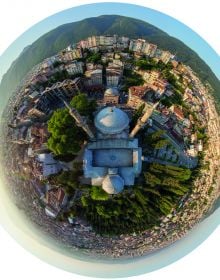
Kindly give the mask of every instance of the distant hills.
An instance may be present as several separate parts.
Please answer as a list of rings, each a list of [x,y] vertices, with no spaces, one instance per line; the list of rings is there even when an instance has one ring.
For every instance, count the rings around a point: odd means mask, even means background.
[[[45,34],[29,46],[25,48],[17,59],[12,64],[4,76],[0,85],[0,101],[1,105],[5,105],[9,97],[23,78],[32,67],[42,61],[42,60],[55,54],[69,45],[87,37],[93,35],[111,35],[115,34],[127,36],[131,38],[135,38],[140,37],[158,45],[159,48],[175,53],[180,60],[191,67],[199,76],[203,82],[209,82],[213,88],[216,100],[220,108],[220,82],[207,64],[191,49],[179,40],[171,36],[152,25],[143,21],[128,17],[113,15],[105,15],[97,17],[88,18],[81,21],[65,24],[60,26]]]

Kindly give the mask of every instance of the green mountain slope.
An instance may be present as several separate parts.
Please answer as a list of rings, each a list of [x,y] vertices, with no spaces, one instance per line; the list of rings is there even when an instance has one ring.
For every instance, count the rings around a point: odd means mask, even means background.
[[[40,62],[45,58],[53,55],[64,48],[68,45],[92,35],[111,34],[125,35],[131,38],[143,37],[149,41],[157,44],[159,48],[169,50],[177,55],[180,60],[192,67],[193,70],[198,73],[203,82],[209,82],[213,87],[217,102],[220,104],[220,82],[205,62],[193,51],[180,41],[170,36],[166,33],[155,27],[143,21],[126,17],[114,15],[105,15],[97,17],[90,18],[77,22],[62,25],[42,36],[31,45],[25,48],[18,58],[14,61],[8,71],[3,77],[0,87],[0,93],[1,105],[5,105],[8,98],[24,76],[33,66]]]

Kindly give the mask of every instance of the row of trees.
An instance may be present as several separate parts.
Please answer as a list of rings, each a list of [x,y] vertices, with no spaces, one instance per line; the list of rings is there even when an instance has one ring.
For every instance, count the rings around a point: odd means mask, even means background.
[[[74,205],[70,212],[80,216],[86,218],[100,234],[117,234],[139,232],[158,224],[160,220],[161,216],[169,214],[177,205],[182,196],[190,191],[190,182],[191,172],[189,169],[152,163],[148,166],[147,171],[142,174],[144,179],[141,184],[126,188],[122,193],[112,196],[103,191],[100,186],[86,186],[82,187],[83,191],[80,201]]]
[[[153,152],[154,149],[160,149],[168,145],[171,145],[169,140],[164,138],[165,130],[157,130],[157,131],[150,133],[149,132],[146,136],[145,133],[142,140],[143,142],[143,147],[146,147],[146,149],[148,152],[149,153]]]

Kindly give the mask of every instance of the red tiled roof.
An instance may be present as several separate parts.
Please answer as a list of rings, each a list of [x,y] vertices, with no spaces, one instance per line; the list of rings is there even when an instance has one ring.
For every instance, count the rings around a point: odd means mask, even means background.
[[[173,109],[174,114],[180,119],[183,119],[184,117],[183,111],[179,108],[176,106],[174,106]]]
[[[140,86],[133,86],[129,88],[129,92],[132,96],[133,95],[137,96],[141,98],[144,97],[144,96],[148,90],[149,89],[148,87]]]

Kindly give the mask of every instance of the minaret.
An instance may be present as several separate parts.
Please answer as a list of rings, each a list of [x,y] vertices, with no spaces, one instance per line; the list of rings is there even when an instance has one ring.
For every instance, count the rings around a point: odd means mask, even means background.
[[[147,110],[142,117],[139,118],[136,125],[131,132],[129,136],[131,138],[133,138],[138,132],[142,127],[143,129],[143,127],[152,114],[154,110],[157,106],[159,103],[159,101],[155,103],[151,108],[147,109]]]
[[[86,122],[86,120],[79,114],[77,110],[69,105],[66,101],[62,99],[63,102],[66,107],[69,111],[69,114],[75,119],[76,123],[77,126],[80,127],[86,132],[90,139],[94,139],[95,137],[93,133]]]

